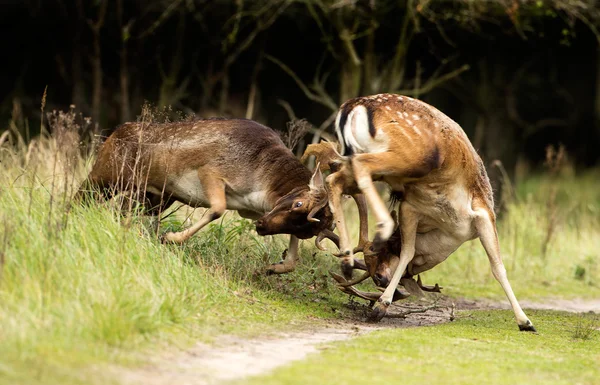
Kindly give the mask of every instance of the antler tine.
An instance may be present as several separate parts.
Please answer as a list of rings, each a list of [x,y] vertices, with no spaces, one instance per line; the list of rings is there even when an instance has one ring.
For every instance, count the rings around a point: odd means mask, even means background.
[[[348,287],[362,282],[371,277],[369,271],[365,271],[362,275],[354,279],[341,283],[340,281],[340,285],[344,287]]]
[[[325,141],[321,141],[321,142],[308,145],[303,154],[300,160],[301,163],[305,163],[311,155],[315,156],[317,162],[320,162],[320,167],[322,172],[328,171],[330,168],[330,163],[341,158],[341,155],[338,153],[334,143]]]
[[[365,292],[357,289],[352,286],[341,286],[348,281],[342,276],[337,274],[330,271],[329,273],[340,285],[338,289],[347,294],[354,295],[366,300],[373,301],[377,301],[381,295],[380,293],[369,292]]]
[[[330,240],[339,248],[339,237],[332,231],[328,229],[323,229],[317,236],[315,240],[315,245],[318,249],[322,251],[326,251],[326,249],[321,245],[322,239],[326,238]]]

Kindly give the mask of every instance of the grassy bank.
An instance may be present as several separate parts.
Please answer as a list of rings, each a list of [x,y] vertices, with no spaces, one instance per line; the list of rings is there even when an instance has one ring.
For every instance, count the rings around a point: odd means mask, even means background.
[[[66,146],[54,138],[38,140],[28,147],[1,147],[0,159],[3,168],[0,181],[0,383],[102,383],[108,380],[95,374],[92,369],[104,363],[135,364],[140,358],[139,351],[153,351],[174,344],[186,345],[198,340],[209,340],[222,332],[251,335],[289,327],[292,321],[299,325],[310,319],[335,316],[344,298],[326,277],[326,270],[332,261],[323,255],[313,255],[311,249],[303,248],[300,273],[284,277],[266,277],[263,272],[269,263],[278,261],[286,246],[285,237],[259,237],[250,228],[252,224],[228,213],[220,223],[211,226],[184,246],[165,246],[158,243],[152,221],[134,213],[123,216],[109,203],[97,206],[69,205],[69,198],[84,176],[90,162],[73,150],[69,156]],[[168,219],[161,231],[180,224]]]
[[[123,217],[110,202],[97,206],[70,205],[70,198],[90,167],[92,158],[79,150],[73,116],[63,115],[51,138],[43,136],[27,145],[16,136],[0,145],[0,302],[0,383],[103,383],[111,381],[98,373],[105,364],[136,365],[143,361],[143,354],[152,354],[173,345],[184,346],[198,340],[209,340],[222,332],[254,335],[334,317],[345,318],[349,311],[344,305],[347,300],[335,287],[326,270],[338,268],[330,253],[317,253],[310,240],[302,243],[301,263],[296,272],[285,276],[264,276],[264,266],[279,260],[286,245],[286,237],[258,237],[251,223],[231,213],[199,233],[183,246],[167,246],[159,244],[153,222],[133,211]],[[598,292],[600,236],[600,179],[597,171],[578,176],[532,177],[522,182],[499,225],[501,243],[509,276],[518,298],[592,296]],[[477,240],[463,246],[445,262],[422,278],[427,283],[440,282],[446,294],[503,298],[503,292],[493,278],[482,248]],[[160,231],[183,228],[186,216],[184,208],[164,222]],[[475,330],[456,326],[444,326],[435,333],[473,334]],[[362,351],[360,341],[352,349]],[[502,329],[514,330],[513,324]]]

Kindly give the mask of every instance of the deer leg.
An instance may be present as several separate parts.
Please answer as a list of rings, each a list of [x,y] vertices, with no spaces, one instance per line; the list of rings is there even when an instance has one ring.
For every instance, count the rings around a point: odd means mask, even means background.
[[[299,239],[295,236],[291,234],[288,250],[285,259],[280,262],[275,264],[271,264],[267,269],[266,275],[277,274],[283,274],[294,271],[298,260]]]
[[[202,188],[207,199],[209,201],[210,207],[207,213],[197,222],[187,229],[180,232],[167,232],[161,237],[161,241],[165,242],[180,243],[185,241],[206,225],[222,216],[226,208],[226,199],[224,182],[219,178],[207,173],[198,171],[199,177]]]
[[[354,259],[345,222],[344,214],[341,201],[343,191],[345,175],[340,171],[329,175],[326,179],[326,182],[329,188],[329,201],[330,209],[333,215],[335,223],[339,233],[339,244],[340,256],[342,259],[341,263],[342,271],[346,279],[351,279]]]
[[[403,241],[402,248],[400,253],[398,265],[395,270],[391,280],[381,297],[380,297],[369,318],[373,321],[379,321],[386,313],[389,306],[393,300],[394,293],[408,265],[413,258],[415,253],[416,232],[418,223],[418,215],[408,203],[404,202],[400,207],[401,212],[400,223],[400,227]]]
[[[489,213],[484,209],[479,209],[474,220],[476,229],[481,242],[488,256],[492,271],[495,278],[500,284],[504,290],[507,297],[512,307],[518,326],[521,331],[529,331],[536,332],[535,327],[523,311],[519,304],[508,280],[505,268],[501,257],[497,233],[494,221],[491,218]]]
[[[358,246],[354,249],[353,253],[363,252],[365,248],[369,246],[368,231],[368,219],[367,202],[364,194],[353,194],[352,196],[356,203],[358,211],[359,219],[359,241]]]
[[[372,154],[360,154],[351,159],[355,178],[359,188],[364,195],[367,201],[372,209],[374,214],[377,219],[377,228],[373,243],[373,247],[375,251],[379,251],[392,234],[394,230],[395,223],[376,189],[371,176],[372,172],[369,166],[361,159],[367,159],[372,162]]]

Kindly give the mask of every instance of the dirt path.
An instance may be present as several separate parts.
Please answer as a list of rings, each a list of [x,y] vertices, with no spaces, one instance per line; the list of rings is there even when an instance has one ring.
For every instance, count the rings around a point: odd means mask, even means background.
[[[123,379],[125,384],[136,384],[159,385],[168,384],[191,385],[219,384],[224,382],[266,373],[276,368],[297,360],[302,360],[308,355],[319,351],[328,342],[346,340],[362,333],[369,332],[368,328],[360,328],[349,325],[343,327],[339,326],[308,332],[286,333],[279,334],[275,337],[256,339],[242,339],[232,336],[221,336],[217,345],[211,346],[204,344],[197,344],[194,348],[171,359],[163,359],[150,367],[133,372],[128,372]]]
[[[327,343],[346,340],[365,333],[386,328],[424,326],[449,322],[454,315],[454,310],[495,309],[504,309],[509,308],[508,304],[488,301],[453,300],[443,297],[435,304],[415,301],[396,306],[391,310],[392,314],[429,310],[422,312],[409,314],[404,318],[386,318],[377,324],[369,324],[362,321],[367,309],[362,305],[357,305],[356,318],[342,322],[332,322],[326,327],[308,331],[277,334],[279,335],[257,339],[242,339],[232,336],[220,336],[217,344],[211,345],[199,343],[190,350],[158,358],[143,368],[118,373],[123,384],[164,385],[168,384],[193,385],[210,385],[267,373],[276,368],[304,358],[327,347]],[[543,302],[521,301],[522,306],[526,309],[547,309],[577,312],[594,312],[600,314],[600,300],[561,300],[557,299]]]

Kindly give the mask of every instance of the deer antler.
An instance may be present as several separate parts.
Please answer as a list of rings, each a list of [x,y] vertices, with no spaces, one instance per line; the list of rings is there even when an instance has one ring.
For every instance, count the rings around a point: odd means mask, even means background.
[[[357,296],[366,300],[377,301],[381,295],[380,293],[362,291],[357,289],[352,286],[342,286],[347,282],[344,277],[338,274],[334,273],[330,271],[329,274],[341,285],[337,288],[345,293]],[[402,292],[398,289],[396,289],[393,296],[393,301],[407,298],[411,294],[406,294]],[[382,292],[386,289],[380,288],[376,288],[381,292]]]
[[[315,240],[315,245],[318,249],[322,251],[326,251],[326,250],[321,244],[322,240],[326,238],[330,240],[338,247],[339,247],[339,237],[332,230],[326,229],[320,232],[317,236]]]
[[[321,172],[329,171],[331,168],[331,164],[342,160],[342,156],[339,154],[335,143],[323,140],[321,142],[314,144],[309,144],[306,148],[300,160],[302,164],[305,163],[311,155],[314,155],[316,159],[320,164]]]

